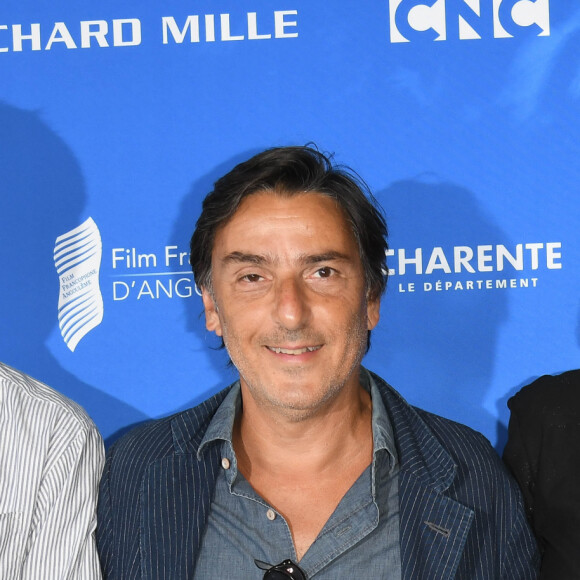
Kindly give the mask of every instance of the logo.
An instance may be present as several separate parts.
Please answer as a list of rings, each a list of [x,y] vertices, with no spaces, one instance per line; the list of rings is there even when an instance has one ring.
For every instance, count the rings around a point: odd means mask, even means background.
[[[54,253],[54,263],[59,276],[60,289],[58,305],[58,317],[61,334],[69,349],[74,352],[75,348],[83,337],[102,322],[103,314],[103,300],[99,285],[99,275],[102,253],[102,243],[99,230],[92,218],[88,218],[85,222],[76,228],[56,238]]]
[[[489,244],[474,246],[465,245],[449,247],[416,248],[412,250],[401,248],[387,250],[386,254],[389,265],[389,276],[406,277],[407,281],[398,283],[397,291],[401,293],[423,292],[496,290],[522,288],[537,288],[541,276],[549,271],[562,269],[562,242],[530,242],[507,246],[503,244]]]
[[[549,0],[389,0],[390,42],[395,43],[421,41],[467,40],[471,39],[520,37],[525,35],[540,36],[550,36]]]

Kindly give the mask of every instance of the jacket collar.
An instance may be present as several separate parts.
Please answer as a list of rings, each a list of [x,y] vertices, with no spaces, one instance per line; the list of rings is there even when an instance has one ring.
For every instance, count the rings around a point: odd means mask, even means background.
[[[377,375],[363,368],[361,372],[369,374],[377,384],[392,423],[401,470],[408,472],[418,479],[425,485],[440,493],[449,488],[456,474],[456,464],[422,419],[418,410],[408,404],[401,395]],[[208,399],[198,406],[176,416],[171,423],[174,446],[177,454],[197,454],[207,428],[219,406],[231,388],[230,386]]]
[[[450,487],[455,477],[457,468],[453,459],[428,427],[420,415],[421,411],[413,407],[395,390],[377,375],[365,369],[374,379],[381,393],[392,422],[399,459],[401,472],[407,472],[416,478],[424,485],[439,493],[443,492]]]
[[[172,433],[174,446],[176,454],[192,454],[197,455],[201,443],[203,439],[208,426],[215,413],[231,388],[230,386],[211,397],[197,406],[175,416],[171,424]]]

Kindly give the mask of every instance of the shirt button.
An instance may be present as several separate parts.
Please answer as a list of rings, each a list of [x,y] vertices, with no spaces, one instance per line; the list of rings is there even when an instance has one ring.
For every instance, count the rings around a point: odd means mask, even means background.
[[[230,462],[228,458],[224,457],[223,459],[222,457],[221,463],[222,467],[227,470],[228,469],[230,468]]]
[[[276,518],[276,514],[274,510],[270,508],[271,509],[268,509],[266,513],[266,517],[271,521],[272,521]]]

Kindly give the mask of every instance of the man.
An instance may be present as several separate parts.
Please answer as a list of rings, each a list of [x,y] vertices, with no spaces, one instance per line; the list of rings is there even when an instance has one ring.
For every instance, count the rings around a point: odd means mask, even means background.
[[[96,580],[102,577],[95,542],[97,488],[104,461],[104,450],[101,437],[93,423],[79,406],[41,383],[0,362],[0,578],[8,580]]]
[[[508,403],[511,413],[509,424],[508,440],[504,453],[504,459],[514,474],[523,491],[527,513],[543,554],[540,578],[544,580],[578,580],[580,576],[580,370],[573,370],[555,376],[545,375],[520,390]]]
[[[357,179],[312,148],[292,147],[268,150],[237,166],[217,182],[205,201],[191,241],[191,265],[203,299],[207,329],[221,337],[240,376],[239,382],[193,409],[139,428],[120,441],[109,454],[100,491],[98,540],[105,577],[112,579],[303,578],[388,578],[394,580],[462,578],[535,578],[538,556],[516,486],[484,438],[464,427],[410,407],[382,380],[360,366],[372,331],[379,319],[380,297],[385,287],[386,226]]]

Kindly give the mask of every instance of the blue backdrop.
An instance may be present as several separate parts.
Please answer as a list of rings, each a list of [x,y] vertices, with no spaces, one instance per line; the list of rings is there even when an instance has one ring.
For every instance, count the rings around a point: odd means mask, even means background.
[[[216,179],[240,161],[268,146],[313,142],[362,174],[385,209],[390,229],[390,282],[366,365],[386,378],[411,402],[481,430],[499,450],[504,445],[508,397],[534,377],[578,367],[580,333],[579,184],[580,178],[580,8],[571,0],[369,0],[364,6],[341,0],[332,3],[296,0],[121,2],[4,0],[0,13],[0,269],[0,359],[44,381],[84,405],[109,443],[131,424],[189,407],[235,379],[214,337],[205,331],[201,303],[187,266],[188,242],[204,196]]]

